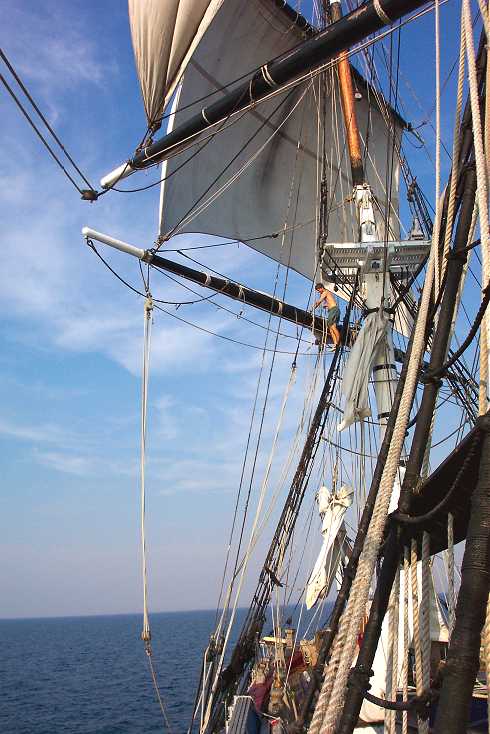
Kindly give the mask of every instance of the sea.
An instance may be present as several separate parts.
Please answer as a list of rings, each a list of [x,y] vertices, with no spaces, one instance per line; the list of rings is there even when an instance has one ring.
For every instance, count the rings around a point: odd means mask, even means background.
[[[158,703],[141,637],[142,615],[103,616],[8,620],[0,620],[0,734],[152,734],[158,732],[168,732]],[[151,619],[153,659],[159,687],[173,734],[184,734],[189,724],[200,670],[201,658],[215,624],[216,613],[209,610],[152,614]],[[236,630],[244,618],[245,610],[238,610]]]

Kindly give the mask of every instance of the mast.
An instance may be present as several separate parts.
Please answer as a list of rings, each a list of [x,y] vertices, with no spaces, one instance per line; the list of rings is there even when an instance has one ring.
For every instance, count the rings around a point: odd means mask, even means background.
[[[352,183],[354,187],[364,184],[365,177],[361,149],[361,144],[356,110],[351,68],[346,51],[342,51],[339,55],[337,65],[342,107],[346,131],[346,136],[351,168]],[[331,0],[330,5],[330,10],[332,22],[338,22],[342,17],[341,0]]]

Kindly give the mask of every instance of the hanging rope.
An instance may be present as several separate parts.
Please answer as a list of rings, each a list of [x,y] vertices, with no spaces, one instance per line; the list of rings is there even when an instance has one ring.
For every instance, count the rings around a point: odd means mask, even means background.
[[[469,0],[463,0],[462,10],[468,65],[469,85],[477,180],[477,192],[480,223],[482,262],[482,286],[484,287],[488,284],[490,277],[489,228],[488,203],[487,168],[488,163],[485,157],[477,74],[471,16]],[[480,392],[479,403],[480,411],[486,412],[486,398],[488,361],[488,334],[489,320],[487,315],[484,319],[482,346],[483,353],[480,358]],[[488,113],[488,88],[487,88],[485,131],[485,141],[488,143],[490,137]]]
[[[449,637],[451,637],[454,626],[455,618],[455,577],[454,573],[455,569],[454,564],[454,517],[452,513],[448,513],[448,529],[447,533],[448,537],[447,560],[448,588],[448,619]]]
[[[389,613],[388,656],[387,659],[386,682],[386,696],[388,701],[395,701],[397,697],[398,681],[398,649],[399,611],[400,577],[400,571],[398,567],[390,600]],[[396,714],[396,710],[388,710],[385,714],[385,734],[395,734]]]
[[[165,709],[163,700],[159,688],[152,656],[151,637],[148,609],[148,593],[145,518],[145,474],[146,452],[147,422],[149,368],[153,303],[151,295],[148,290],[144,308],[144,328],[142,382],[141,403],[141,441],[140,464],[141,508],[141,537],[142,559],[143,593],[143,626],[141,637],[144,643],[150,671],[158,702],[166,725],[169,731],[172,731]]]
[[[143,592],[143,629],[141,635],[146,647],[150,642],[151,636],[148,613],[148,595],[146,549],[145,524],[145,471],[146,449],[147,417],[148,384],[149,376],[149,366],[151,335],[151,328],[153,304],[150,294],[146,300],[144,307],[144,332],[141,407],[141,449],[140,458],[141,512],[141,536],[142,558]]]
[[[483,641],[482,639],[483,647],[484,661],[487,683],[487,706],[488,726],[490,732],[490,698],[488,690],[488,686],[490,666],[490,594],[487,603],[486,618],[483,633]]]
[[[409,643],[409,587],[410,565],[410,552],[408,546],[405,546],[404,553],[404,563],[403,582],[404,594],[403,617],[403,654],[402,677],[402,702],[408,702],[408,697]],[[402,734],[408,734],[408,711],[403,711],[402,716]]]
[[[422,538],[422,553],[421,570],[422,582],[421,586],[422,596],[420,606],[421,618],[421,632],[422,654],[423,667],[422,674],[422,684],[424,693],[428,692],[430,687],[430,658],[431,648],[430,625],[431,592],[432,590],[430,560],[430,536],[428,532],[424,530]],[[425,727],[420,728],[420,731],[429,731],[429,721],[425,720]]]
[[[204,719],[204,726],[206,726],[210,717],[214,698],[219,682],[219,676],[221,672],[227,647],[234,621],[242,587],[245,577],[250,557],[253,550],[258,523],[261,515],[266,492],[268,485],[270,473],[278,439],[282,426],[286,406],[290,392],[294,384],[296,376],[296,367],[293,365],[290,375],[284,394],[268,460],[264,477],[261,488],[253,524],[250,534],[249,543],[244,558],[240,576],[230,617],[227,630],[224,639],[220,657],[216,667],[216,671],[208,702],[206,713]]]
[[[440,225],[441,221],[440,212],[441,207],[440,200],[440,159],[441,137],[440,108],[440,36],[439,13],[439,0],[435,0],[434,6],[435,12],[435,91],[436,117],[435,165],[435,195],[436,209],[433,236],[437,247],[437,252],[435,260],[435,297],[437,297],[441,284],[441,263],[439,249],[439,245]]]
[[[424,689],[424,664],[422,640],[421,620],[420,619],[421,606],[419,602],[417,564],[417,541],[412,538],[411,545],[411,580],[412,600],[413,632],[415,655],[415,666],[416,688],[417,696],[421,696]],[[428,722],[423,720],[418,717],[418,730],[420,734],[428,734]]]

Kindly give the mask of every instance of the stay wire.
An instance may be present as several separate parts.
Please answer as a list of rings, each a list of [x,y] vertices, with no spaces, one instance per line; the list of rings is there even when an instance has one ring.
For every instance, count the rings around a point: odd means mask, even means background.
[[[82,190],[75,181],[51,147],[46,139],[37,127],[17,96],[2,74],[0,74],[0,80],[10,95],[22,114],[28,122],[51,156],[75,188],[76,188],[80,195],[82,195]]]
[[[66,148],[61,141],[59,137],[34,100],[23,82],[7,57],[4,51],[0,47],[0,56],[19,86],[22,90],[36,112],[47,128],[74,168],[79,174],[91,191],[95,191],[94,188],[68,152]]]

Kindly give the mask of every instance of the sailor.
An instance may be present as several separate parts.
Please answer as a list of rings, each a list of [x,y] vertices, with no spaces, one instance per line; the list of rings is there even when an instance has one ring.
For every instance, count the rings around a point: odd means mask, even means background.
[[[318,300],[314,303],[313,310],[314,312],[323,303],[323,307],[328,309],[326,319],[327,327],[333,343],[333,349],[336,349],[340,342],[340,334],[337,325],[340,315],[340,311],[335,297],[331,291],[326,288],[323,284],[319,282],[315,286],[315,290],[318,292],[319,296]]]

